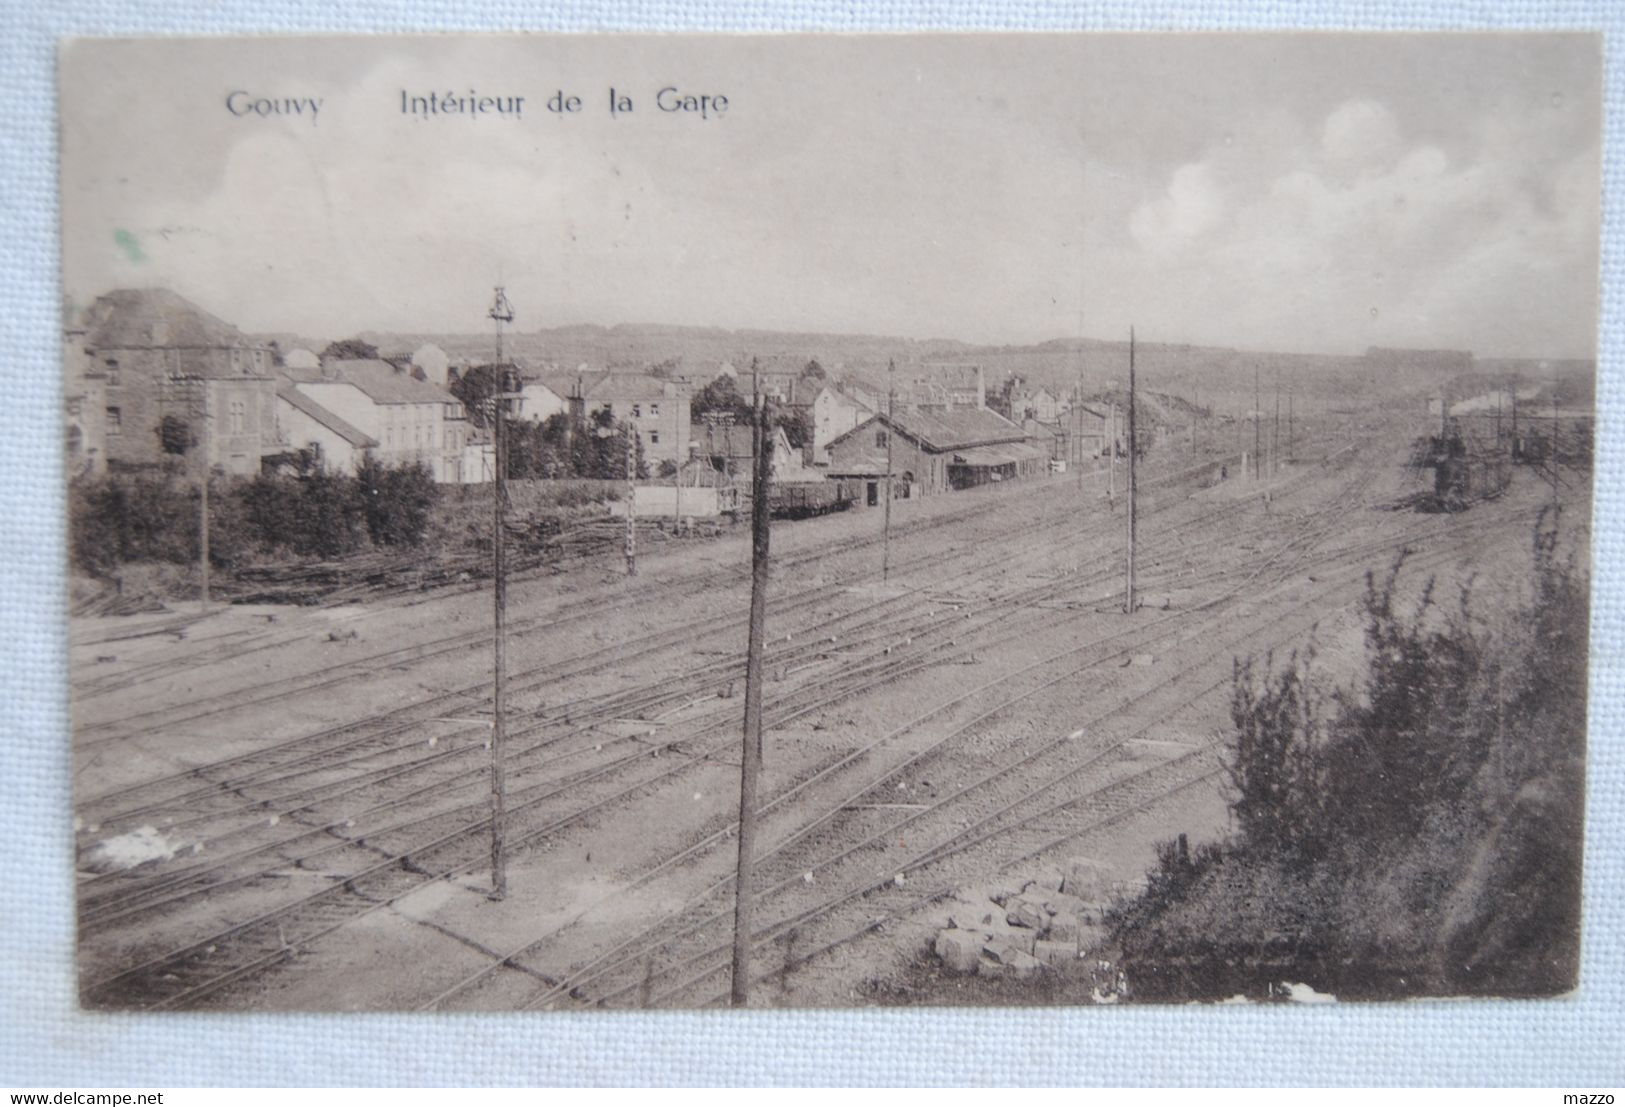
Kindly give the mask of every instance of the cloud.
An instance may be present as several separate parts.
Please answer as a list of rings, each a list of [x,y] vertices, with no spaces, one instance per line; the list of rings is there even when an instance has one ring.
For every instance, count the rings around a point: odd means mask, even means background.
[[[1135,240],[1148,250],[1157,253],[1169,253],[1189,245],[1218,223],[1224,214],[1224,202],[1220,193],[1214,169],[1206,163],[1185,164],[1173,172],[1163,196],[1138,207],[1131,216],[1130,231]]]
[[[1326,118],[1321,130],[1320,150],[1327,162],[1334,167],[1379,168],[1390,164],[1401,146],[1400,128],[1392,113],[1381,104],[1367,99],[1356,99],[1343,103]]]
[[[1121,301],[1161,297],[1169,317],[1212,332],[1194,338],[1265,347],[1359,350],[1367,345],[1448,345],[1488,352],[1579,352],[1589,348],[1595,302],[1597,209],[1596,144],[1531,165],[1528,146],[1504,141],[1507,124],[1481,132],[1486,139],[1450,154],[1433,143],[1407,140],[1392,112],[1377,102],[1357,98],[1330,110],[1314,139],[1239,161],[1221,144],[1171,172],[1163,194],[1132,209],[1127,228],[1138,256],[1119,260],[1134,273],[1108,294]]]

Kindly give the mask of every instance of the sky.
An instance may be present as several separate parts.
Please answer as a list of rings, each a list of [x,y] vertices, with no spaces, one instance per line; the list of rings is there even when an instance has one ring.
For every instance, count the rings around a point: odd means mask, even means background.
[[[865,334],[1019,344],[1084,334],[1259,349],[1356,354],[1373,345],[1469,349],[1484,357],[1592,357],[1596,340],[1601,140],[1601,39],[1577,34],[1329,34],[430,37],[81,41],[65,48],[60,66],[64,292],[78,304],[116,287],[167,286],[246,330],[333,339],[364,331],[481,332],[493,284],[505,285],[521,331],[577,323],[649,323]],[[403,115],[402,94],[525,97],[520,116]],[[240,89],[250,100],[322,100],[317,114],[232,115],[226,97]],[[728,97],[722,115],[659,111],[656,91]],[[554,92],[581,97],[578,113],[548,112]],[[633,111],[610,115],[609,88],[632,99]]]

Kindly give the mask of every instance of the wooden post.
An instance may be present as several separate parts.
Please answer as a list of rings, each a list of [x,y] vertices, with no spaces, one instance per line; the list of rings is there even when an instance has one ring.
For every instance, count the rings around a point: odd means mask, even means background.
[[[636,425],[627,425],[622,429],[626,435],[627,520],[625,542],[625,557],[628,576],[636,576],[636,516],[635,512],[636,486]]]
[[[1125,611],[1131,615],[1135,608],[1136,475],[1136,419],[1135,338],[1132,326],[1130,333],[1127,433],[1128,440],[1127,501],[1127,541]]]
[[[1254,417],[1254,446],[1253,457],[1254,479],[1259,478],[1258,460],[1261,455],[1260,406],[1259,371],[1255,364]]]
[[[493,489],[493,713],[491,732],[491,835],[492,899],[502,900],[506,892],[505,852],[505,790],[503,756],[505,732],[505,623],[506,601],[504,503],[505,496],[506,440],[501,398],[493,398],[493,447],[495,466]]]
[[[210,465],[208,446],[208,417],[206,407],[201,421],[203,425],[202,458],[202,471],[200,481],[200,607],[206,611],[210,605],[210,538],[209,505]]]
[[[891,512],[892,489],[893,451],[892,447],[894,438],[895,360],[891,358],[888,363],[888,388],[886,434],[886,479],[882,494],[884,498],[883,521],[883,582],[889,581],[889,536]]]
[[[1084,454],[1082,443],[1082,430],[1084,425],[1082,400],[1083,390],[1083,375],[1080,367],[1073,404],[1074,410],[1074,448],[1071,452],[1077,469],[1077,484],[1080,494],[1084,489],[1084,468],[1083,464]]]
[[[1108,503],[1113,503],[1115,499],[1115,467],[1117,431],[1117,411],[1115,400],[1111,400],[1109,404],[1109,412],[1107,432],[1108,462]]]
[[[733,1006],[746,1007],[749,998],[752,903],[750,886],[753,864],[758,779],[762,758],[762,680],[766,593],[769,567],[769,522],[768,499],[772,460],[767,445],[765,408],[758,388],[753,386],[753,409],[752,588],[749,615],[745,691],[745,712],[742,751],[731,995]]]
[[[1280,453],[1280,426],[1281,422],[1280,401],[1280,392],[1278,382],[1275,391],[1275,408],[1270,451],[1270,464],[1269,475],[1274,478],[1279,463]]]
[[[491,404],[495,471],[493,477],[493,713],[490,739],[491,761],[491,899],[502,900],[506,893],[504,749],[505,731],[505,640],[506,584],[505,544],[506,454],[505,408],[507,381],[503,366],[502,324],[513,319],[513,313],[502,288],[498,287],[489,316],[495,323],[496,362],[493,371]]]

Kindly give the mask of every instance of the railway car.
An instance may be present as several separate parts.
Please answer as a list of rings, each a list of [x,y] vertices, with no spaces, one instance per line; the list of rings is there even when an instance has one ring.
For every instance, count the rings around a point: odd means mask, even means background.
[[[769,510],[772,517],[782,519],[799,519],[848,510],[851,506],[852,498],[848,490],[840,481],[809,481],[772,485],[769,495]]]

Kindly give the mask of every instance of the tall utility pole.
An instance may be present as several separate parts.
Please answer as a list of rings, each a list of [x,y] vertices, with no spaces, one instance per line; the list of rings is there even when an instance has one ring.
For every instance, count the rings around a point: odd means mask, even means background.
[[[676,469],[674,475],[674,534],[681,535],[682,511],[682,496],[681,498],[683,460],[681,446],[681,438],[674,432],[673,439],[675,445],[676,463]]]
[[[200,607],[206,611],[210,605],[210,558],[209,487],[210,483],[209,430],[209,420],[207,408],[207,393],[205,390],[201,416],[199,421],[202,426],[201,449],[202,470],[200,480]],[[209,384],[205,381],[202,386],[206,390]]]
[[[1510,391],[1511,402],[1510,407],[1510,434],[1512,442],[1512,451],[1516,453],[1519,449],[1518,442],[1517,413],[1517,379],[1515,375],[1512,380]]]
[[[1127,498],[1127,539],[1125,611],[1130,614],[1134,613],[1136,603],[1135,590],[1136,490],[1136,414],[1135,341],[1134,331],[1131,325],[1130,335],[1127,431],[1128,441]]]
[[[1117,408],[1114,398],[1109,405],[1109,415],[1107,431],[1108,467],[1108,504],[1115,502],[1115,463],[1117,443]]]
[[[506,457],[505,409],[507,388],[502,333],[503,324],[513,320],[514,313],[502,287],[498,286],[488,316],[494,321],[496,360],[493,370],[492,392],[493,448],[495,467],[493,486],[493,713],[491,733],[491,860],[492,875],[490,898],[500,900],[506,895],[505,832],[505,788],[503,772],[503,750],[505,733],[505,635],[506,593],[505,539]]]
[[[1270,450],[1270,459],[1269,476],[1274,477],[1280,454],[1280,426],[1281,422],[1280,399],[1280,391],[1278,381],[1275,390],[1275,407]]]
[[[1080,493],[1084,487],[1084,478],[1082,432],[1084,424],[1082,399],[1083,395],[1083,375],[1081,367],[1078,373],[1077,384],[1073,402],[1074,428],[1074,449],[1070,452],[1074,455],[1077,472],[1077,483]]]
[[[627,517],[627,521],[624,550],[628,576],[636,576],[636,513],[635,509],[637,468],[636,467],[636,452],[637,434],[635,426],[629,425],[622,429],[626,436]]]
[[[883,582],[889,581],[889,538],[892,492],[893,451],[892,445],[895,432],[894,415],[895,384],[895,359],[890,359],[888,365],[888,388],[886,430],[886,481],[882,494],[884,498],[883,521]]]
[[[1254,440],[1253,465],[1254,479],[1259,478],[1259,465],[1261,441],[1260,422],[1260,395],[1259,372],[1258,368],[1255,364],[1254,417]]]
[[[762,677],[766,595],[769,561],[769,523],[768,498],[772,461],[767,447],[766,418],[753,364],[752,587],[750,604],[745,687],[745,714],[742,752],[731,993],[732,1005],[746,1007],[749,996],[749,968],[752,921],[751,877],[752,873],[758,781],[762,757]]]

